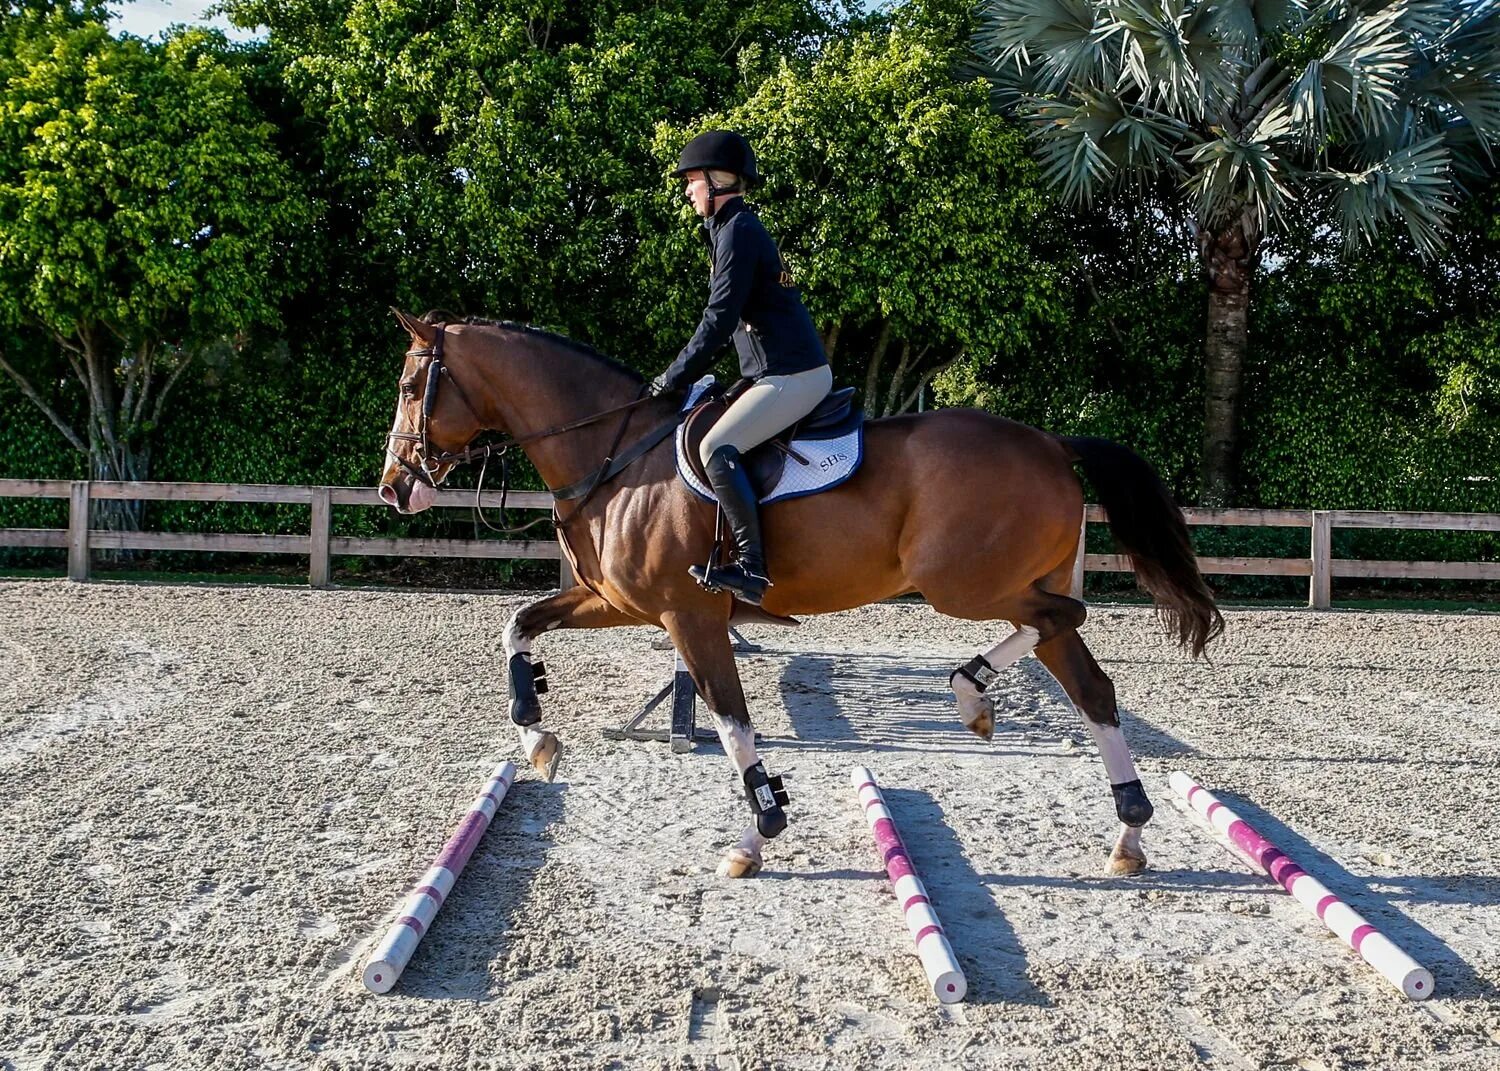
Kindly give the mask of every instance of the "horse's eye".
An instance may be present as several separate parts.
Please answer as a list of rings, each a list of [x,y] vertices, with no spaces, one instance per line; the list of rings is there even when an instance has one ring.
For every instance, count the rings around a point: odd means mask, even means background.
[[[408,399],[414,397],[415,393],[414,384],[408,381],[402,381],[399,386],[400,392],[403,397]]]

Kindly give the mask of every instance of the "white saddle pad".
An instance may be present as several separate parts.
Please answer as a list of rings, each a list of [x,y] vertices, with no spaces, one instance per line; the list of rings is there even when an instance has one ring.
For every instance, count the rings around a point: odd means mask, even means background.
[[[851,477],[862,462],[863,425],[848,434],[835,439],[817,440],[793,439],[792,447],[808,464],[802,464],[788,456],[781,476],[774,488],[760,500],[763,505],[816,493],[837,486]],[[712,503],[717,501],[710,487],[696,477],[685,459],[684,444],[686,422],[676,432],[676,460],[679,477],[699,498]],[[710,375],[699,380],[690,388],[683,410],[690,410],[716,380]]]

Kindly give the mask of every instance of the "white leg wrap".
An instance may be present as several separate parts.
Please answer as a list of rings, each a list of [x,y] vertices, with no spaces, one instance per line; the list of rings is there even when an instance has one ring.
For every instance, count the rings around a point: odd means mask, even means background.
[[[1020,626],[1011,635],[981,655],[990,670],[981,669],[980,678],[982,684],[987,686],[999,672],[1014,664],[1032,652],[1039,642],[1039,631],[1030,626]],[[956,697],[962,722],[968,727],[982,716],[990,713],[992,708],[983,698],[983,690],[962,674],[954,674],[949,681]]]
[[[503,644],[507,661],[516,654],[521,653],[529,654],[531,650],[531,640],[523,634],[519,628],[518,619],[522,611],[518,610],[510,618],[503,634]]]
[[[990,712],[989,701],[983,699],[981,694],[965,677],[955,675],[952,679],[952,688],[956,698],[961,721],[966,726],[970,726],[981,717]]]
[[[715,725],[723,747],[742,780],[745,770],[759,762],[754,742],[754,734],[752,729],[738,725],[730,719],[714,714]],[[744,830],[738,843],[726,852],[726,861],[738,854],[745,860],[753,860],[758,869],[766,839],[759,832],[753,821]]]
[[[533,726],[518,726],[517,729],[521,745],[528,762],[532,760],[544,742],[546,735],[545,731]]]
[[[1085,717],[1085,723],[1100,752],[1111,785],[1117,785],[1140,779],[1131,754],[1120,727],[1099,724]]]
[[[1039,631],[1033,627],[1023,625],[1005,639],[985,653],[984,658],[998,671],[1008,667],[1032,652],[1039,642]]]
[[[738,774],[743,777],[745,771],[759,760],[754,742],[754,731],[747,726],[740,726],[728,718],[715,714],[714,717],[717,731],[726,753],[735,766]]]
[[[736,846],[740,850],[755,858],[760,858],[763,847],[767,842],[752,823],[744,831],[740,840]]]

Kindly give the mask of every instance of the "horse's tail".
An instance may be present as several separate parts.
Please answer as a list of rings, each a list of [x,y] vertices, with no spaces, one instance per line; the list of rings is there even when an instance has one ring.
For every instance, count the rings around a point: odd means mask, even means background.
[[[1060,441],[1072,452],[1105,508],[1112,533],[1129,557],[1141,586],[1150,593],[1169,632],[1174,632],[1180,645],[1191,650],[1194,658],[1201,656],[1207,644],[1223,632],[1224,620],[1198,568],[1184,516],[1153,468],[1135,452],[1119,444],[1099,438],[1065,437]]]

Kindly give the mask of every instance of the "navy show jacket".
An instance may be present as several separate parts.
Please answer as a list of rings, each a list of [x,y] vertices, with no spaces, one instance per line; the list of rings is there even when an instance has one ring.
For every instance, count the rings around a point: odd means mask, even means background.
[[[665,373],[670,389],[680,389],[701,376],[732,337],[739,357],[741,376],[750,379],[808,371],[829,363],[820,338],[774,242],[753,209],[736,196],[703,224],[711,260],[710,297],[695,333]]]

